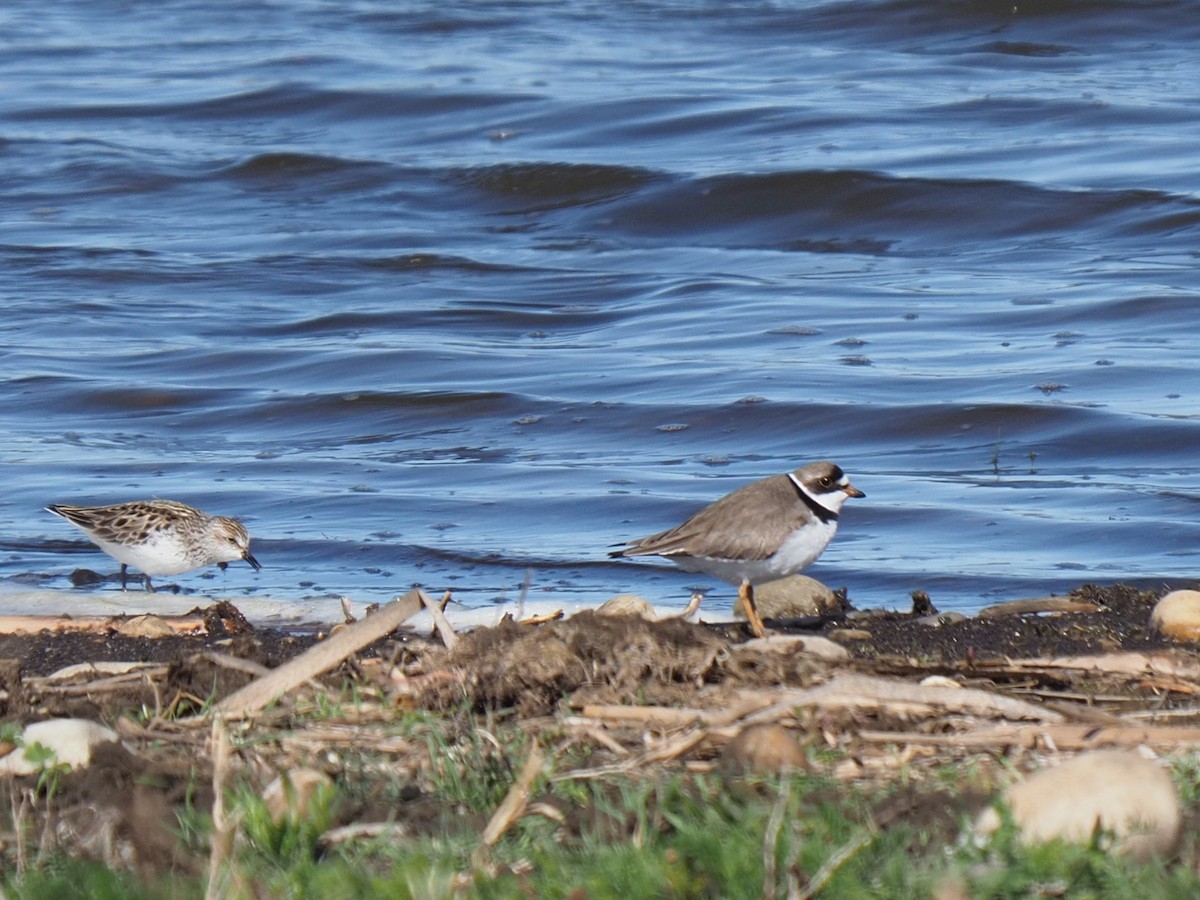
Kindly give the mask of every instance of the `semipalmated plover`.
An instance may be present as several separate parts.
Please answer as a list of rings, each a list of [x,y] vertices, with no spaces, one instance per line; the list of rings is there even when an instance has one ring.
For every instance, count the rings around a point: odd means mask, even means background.
[[[814,462],[792,472],[771,476],[744,486],[712,503],[678,526],[610,552],[610,557],[660,556],[670,560],[686,571],[704,572],[739,587],[739,598],[755,636],[763,636],[764,628],[753,601],[753,585],[772,581],[797,573],[818,558],[836,533],[841,505],[850,497],[864,497],[864,493],[850,484],[842,470],[831,461]]]
[[[121,586],[126,589],[127,566],[132,566],[144,573],[146,590],[154,593],[151,576],[178,574],[215,563],[224,568],[227,562],[244,560],[256,570],[262,567],[250,552],[248,531],[236,519],[208,514],[182,503],[166,500],[149,500],[102,506],[49,505],[46,509],[77,526],[103,551],[121,563]]]

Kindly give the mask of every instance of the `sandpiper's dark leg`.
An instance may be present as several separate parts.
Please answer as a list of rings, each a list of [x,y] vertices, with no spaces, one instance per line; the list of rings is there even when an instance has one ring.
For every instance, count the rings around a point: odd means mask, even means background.
[[[760,638],[765,636],[765,628],[756,608],[753,596],[753,586],[747,581],[743,580],[739,587],[739,600],[745,613],[753,634]]]
[[[123,563],[122,562],[120,570],[121,586],[122,591],[127,590],[127,564]]]
[[[144,574],[144,580],[145,586],[147,591],[151,593],[157,593],[151,582],[151,576],[148,574]]]

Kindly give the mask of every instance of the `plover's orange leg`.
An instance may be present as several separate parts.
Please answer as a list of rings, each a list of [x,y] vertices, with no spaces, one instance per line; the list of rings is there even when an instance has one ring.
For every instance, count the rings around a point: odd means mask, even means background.
[[[753,586],[744,579],[739,586],[739,601],[749,623],[754,636],[760,638],[765,636],[765,628],[756,608],[753,596]]]

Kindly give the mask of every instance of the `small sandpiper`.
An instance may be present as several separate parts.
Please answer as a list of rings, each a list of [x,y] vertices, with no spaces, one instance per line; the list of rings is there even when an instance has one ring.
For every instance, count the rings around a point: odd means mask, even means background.
[[[808,464],[792,472],[771,476],[744,486],[712,503],[675,528],[639,540],[609,553],[610,557],[660,556],[670,560],[686,571],[707,573],[739,587],[739,598],[754,634],[760,637],[766,632],[754,603],[753,586],[797,573],[817,559],[836,534],[841,506],[849,498],[866,496],[849,482],[840,467],[827,460]]]
[[[45,507],[48,511],[62,517],[79,528],[103,551],[121,563],[121,587],[126,590],[127,567],[131,566],[143,572],[146,590],[154,592],[151,576],[179,574],[216,563],[223,569],[229,561],[244,560],[257,571],[261,566],[249,550],[250,539],[244,526],[234,518],[210,515],[185,504],[167,500],[150,500],[89,507],[56,504]]]

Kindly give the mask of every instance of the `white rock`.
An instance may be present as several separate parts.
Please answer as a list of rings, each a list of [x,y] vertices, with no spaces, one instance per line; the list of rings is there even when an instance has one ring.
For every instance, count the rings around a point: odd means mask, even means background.
[[[1151,626],[1169,639],[1179,641],[1200,641],[1200,591],[1188,590],[1179,590],[1167,594],[1158,601],[1151,614]]]
[[[828,660],[841,661],[849,659],[850,654],[844,647],[824,637],[814,636],[771,635],[767,637],[748,640],[741,644],[739,651],[752,651],[795,654],[804,654]]]
[[[1053,768],[1045,769],[1008,788],[1002,796],[1025,843],[1038,843],[1058,838],[1077,843],[1090,843],[1097,828],[1114,834],[1114,849],[1140,861],[1171,852],[1179,839],[1182,814],[1178,795],[1165,768],[1135,752],[1111,750],[1085,754]],[[989,808],[978,817],[975,831],[982,836],[991,835],[1002,823],[997,809]]]
[[[174,636],[177,632],[162,618],[155,615],[146,614],[137,616],[118,623],[115,627],[117,633],[127,637],[161,638]]]
[[[26,759],[26,750],[37,743],[53,753],[54,757],[51,763],[68,764],[74,768],[85,767],[90,761],[93,748],[98,744],[116,742],[120,739],[116,732],[95,722],[82,719],[54,719],[28,725],[21,734],[21,745],[0,760],[0,773],[19,775],[33,774],[42,768],[42,764],[36,764]]]
[[[940,675],[930,675],[923,679],[918,683],[922,686],[931,687],[942,687],[958,689],[962,689],[962,684],[949,677]]]
[[[957,611],[947,611],[941,613],[920,617],[915,620],[918,624],[920,624],[935,628],[958,623],[964,621],[968,618],[965,614]]]
[[[625,615],[632,615],[653,621],[657,617],[653,605],[647,600],[637,595],[631,594],[618,594],[599,606],[595,611],[600,614],[616,616]]]

